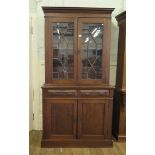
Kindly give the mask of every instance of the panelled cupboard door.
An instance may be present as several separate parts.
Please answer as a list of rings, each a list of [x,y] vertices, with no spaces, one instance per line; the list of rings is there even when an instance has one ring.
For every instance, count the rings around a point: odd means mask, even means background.
[[[45,27],[46,26],[45,40],[46,39],[45,43],[46,51],[45,56],[46,62],[45,66],[46,76],[46,83],[64,84],[75,83],[76,79],[77,60],[76,56],[77,52],[77,20],[74,19],[76,18],[52,18],[54,17],[46,19]]]
[[[108,118],[109,113],[108,110],[109,102],[108,100],[94,99],[82,99],[78,101],[78,138],[81,139],[93,139],[99,140],[108,139],[108,129],[109,131]],[[109,133],[111,137],[111,130]],[[111,119],[110,117],[109,119]]]
[[[108,79],[109,74],[108,69],[109,71],[109,55],[108,55],[110,47],[109,41],[110,41],[109,35],[110,33],[108,26],[109,22],[108,19],[98,18],[79,18],[78,21],[78,77],[79,83],[84,84],[93,84],[108,83]]]
[[[75,100],[64,100],[48,99],[47,103],[47,109],[48,117],[46,118],[48,129],[47,127],[48,132],[47,130],[48,135],[47,136],[48,138],[59,139],[72,139],[76,138],[76,132],[77,123],[76,125],[77,113],[77,101]]]

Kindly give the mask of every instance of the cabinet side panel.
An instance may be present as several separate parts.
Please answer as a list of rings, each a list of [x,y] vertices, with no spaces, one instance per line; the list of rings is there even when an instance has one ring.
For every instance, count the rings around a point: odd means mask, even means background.
[[[50,67],[51,69],[50,64],[50,56],[51,58],[50,53],[50,39],[49,38],[50,34],[49,36],[50,31],[49,26],[49,18],[46,17],[45,20],[45,83],[49,83],[50,81],[50,76],[51,78],[50,72],[51,74]]]

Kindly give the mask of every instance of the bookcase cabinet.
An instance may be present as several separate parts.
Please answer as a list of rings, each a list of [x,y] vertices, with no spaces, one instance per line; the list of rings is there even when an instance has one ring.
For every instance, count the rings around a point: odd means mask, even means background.
[[[109,85],[110,48],[111,14],[114,9],[112,8],[94,8],[50,7],[42,7],[45,15],[45,82],[42,87],[43,109],[43,135],[41,145],[43,147],[105,147],[103,146],[112,147],[112,118],[113,96],[113,87]]]

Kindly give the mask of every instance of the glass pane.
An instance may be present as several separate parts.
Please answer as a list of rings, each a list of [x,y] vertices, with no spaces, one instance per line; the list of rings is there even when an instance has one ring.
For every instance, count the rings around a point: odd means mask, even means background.
[[[81,75],[82,79],[102,79],[102,63],[103,45],[103,24],[88,24],[88,23],[82,25],[82,50],[81,48],[82,52],[82,71]]]
[[[74,23],[53,23],[52,30],[53,28],[53,35],[52,33],[53,40],[52,45],[53,43],[53,55],[52,59],[53,63],[53,71],[52,75],[53,79],[59,80],[66,79],[73,79],[73,75],[74,73],[73,69],[74,65],[73,54],[73,49],[74,31]]]

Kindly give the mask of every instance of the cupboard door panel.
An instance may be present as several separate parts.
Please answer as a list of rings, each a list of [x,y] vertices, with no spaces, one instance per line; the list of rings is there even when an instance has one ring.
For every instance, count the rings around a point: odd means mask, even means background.
[[[106,110],[106,106],[107,101],[96,99],[97,100],[89,99],[87,100],[83,99],[78,102],[78,138],[83,139],[87,139],[87,138],[91,139],[95,139],[95,138],[99,139],[103,139],[104,138],[106,122],[105,112]]]
[[[52,100],[48,100],[47,105],[48,103],[48,128],[48,137],[51,138],[69,138],[69,139],[77,137],[76,136],[76,127],[77,109],[77,104],[76,100],[58,100],[50,99]]]

